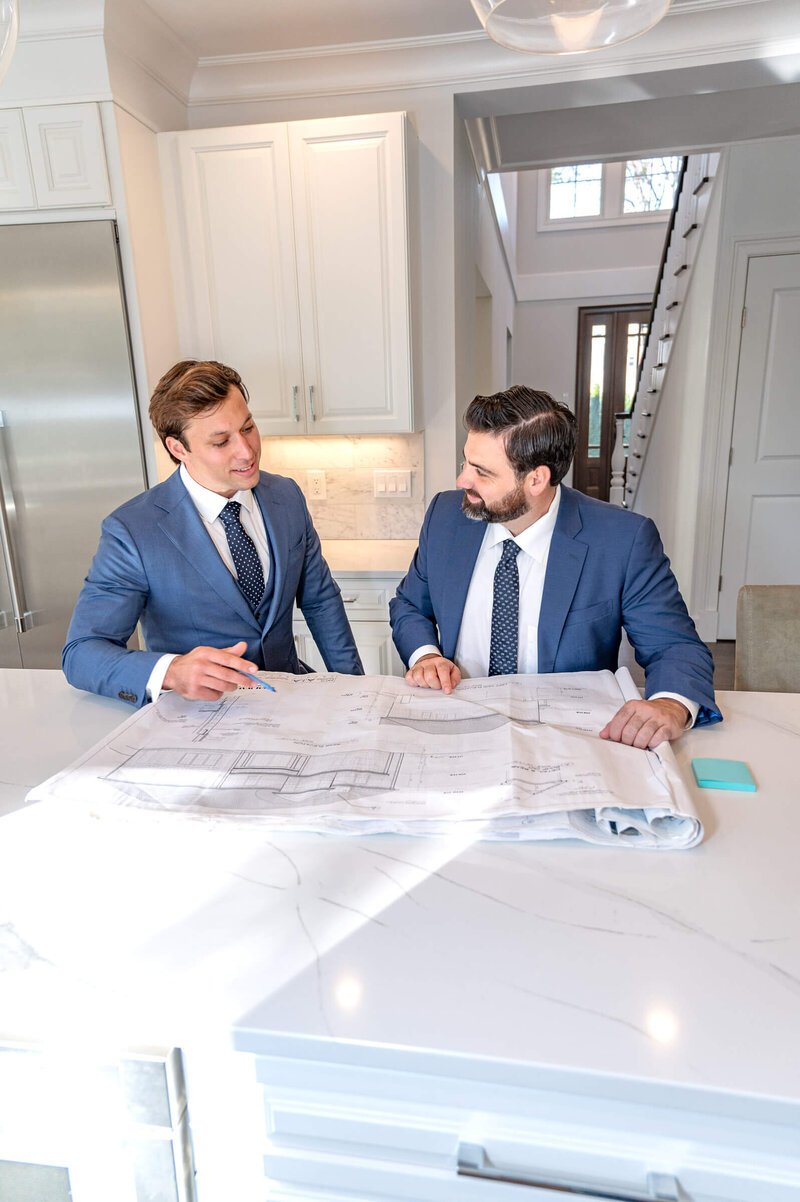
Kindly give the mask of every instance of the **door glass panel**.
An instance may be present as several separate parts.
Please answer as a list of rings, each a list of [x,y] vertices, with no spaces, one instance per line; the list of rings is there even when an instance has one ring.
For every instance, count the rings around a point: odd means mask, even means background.
[[[605,359],[607,336],[606,324],[592,324],[591,331],[590,374],[589,383],[589,422],[587,454],[589,458],[599,458],[601,441],[602,415]]]
[[[641,322],[627,322],[624,411],[629,413],[634,399],[639,367],[643,353],[649,323]],[[630,425],[627,421],[624,425],[624,447],[628,449]]]

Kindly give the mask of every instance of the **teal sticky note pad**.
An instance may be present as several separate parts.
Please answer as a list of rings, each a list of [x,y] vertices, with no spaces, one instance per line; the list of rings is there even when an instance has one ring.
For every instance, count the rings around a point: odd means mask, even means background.
[[[756,786],[746,763],[742,761],[710,758],[693,758],[692,765],[695,778],[699,787],[755,792]]]

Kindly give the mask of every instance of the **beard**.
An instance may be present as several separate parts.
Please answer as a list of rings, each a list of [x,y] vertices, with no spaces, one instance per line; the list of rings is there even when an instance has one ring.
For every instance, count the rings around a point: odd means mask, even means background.
[[[466,516],[474,520],[496,523],[506,523],[522,517],[528,510],[528,506],[523,485],[519,484],[491,507],[481,500],[476,502],[469,501],[465,491],[462,501],[462,510]]]

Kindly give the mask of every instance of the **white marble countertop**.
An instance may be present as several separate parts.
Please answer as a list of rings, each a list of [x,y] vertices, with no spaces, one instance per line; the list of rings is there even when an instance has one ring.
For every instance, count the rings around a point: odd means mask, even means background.
[[[0,820],[0,1037],[176,1043],[238,1028],[292,1041],[352,1041],[368,1056],[370,1048],[414,1049],[570,1069],[800,1100],[800,908],[798,898],[800,695],[722,693],[723,724],[690,732],[676,747],[688,781],[692,755],[745,758],[759,786],[755,795],[691,789],[707,837],[694,851],[648,853],[563,843],[515,845],[387,836],[355,839],[272,835],[256,827],[214,826],[138,813],[99,818],[57,803],[31,805]],[[0,799],[8,808],[22,800],[26,789],[70,760],[130,712],[126,705],[74,692],[57,672],[0,671]]]
[[[405,574],[417,549],[417,540],[389,539],[385,540],[323,539],[321,543],[323,555],[332,571],[338,575],[349,573],[364,575],[386,574],[390,575]]]

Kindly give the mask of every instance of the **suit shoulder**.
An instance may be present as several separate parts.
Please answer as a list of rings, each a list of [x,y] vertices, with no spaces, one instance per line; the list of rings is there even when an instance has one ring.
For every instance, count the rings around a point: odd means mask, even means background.
[[[596,525],[611,530],[628,531],[633,535],[644,525],[652,520],[632,511],[599,499],[593,498],[562,485],[563,493],[568,502],[576,506],[585,525]]]
[[[428,507],[427,520],[434,519],[438,521],[442,519],[450,519],[457,515],[464,516],[462,508],[463,490],[447,490],[434,495]]]

